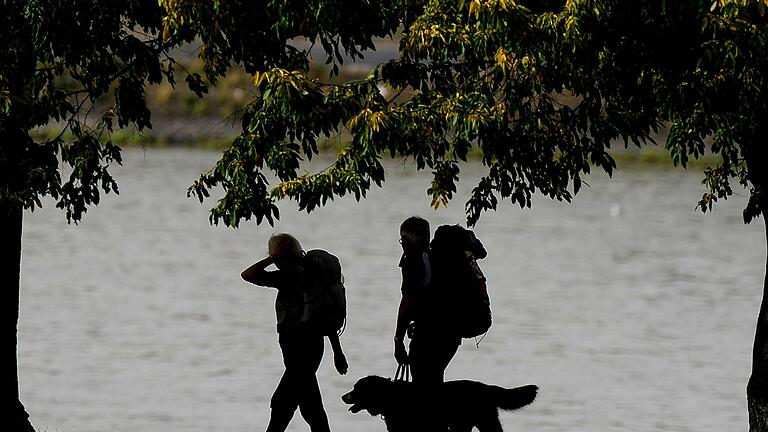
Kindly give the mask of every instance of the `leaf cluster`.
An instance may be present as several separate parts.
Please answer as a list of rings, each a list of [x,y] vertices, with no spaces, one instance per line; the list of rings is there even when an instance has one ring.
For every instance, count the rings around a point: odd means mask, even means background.
[[[575,65],[562,62],[562,44],[557,27],[567,20],[560,17],[544,25],[531,10],[514,2],[448,2],[428,1],[402,32],[400,57],[376,68],[366,80],[339,85],[326,85],[309,79],[304,72],[275,69],[254,74],[260,94],[244,118],[243,133],[231,150],[238,155],[237,164],[254,159],[254,176],[259,176],[264,168],[271,170],[280,181],[269,193],[269,199],[296,198],[300,208],[309,211],[337,196],[353,193],[359,200],[373,184],[380,184],[385,178],[379,159],[383,155],[413,159],[418,169],[430,169],[434,177],[427,191],[434,206],[445,205],[453,198],[460,173],[459,165],[474,146],[480,149],[488,171],[467,202],[468,223],[475,223],[484,209],[495,209],[499,199],[509,199],[523,207],[530,206],[532,194],[538,191],[558,200],[569,200],[582,185],[581,176],[589,172],[593,163],[610,172],[616,166],[606,150],[619,129],[610,118],[591,119],[602,108],[590,96],[574,107],[563,100],[564,80],[577,70]],[[317,138],[343,132],[352,137],[331,167],[320,173],[297,175],[301,159],[315,154]],[[222,184],[226,193],[214,212],[219,215],[226,208],[230,195],[240,195],[221,165],[235,162],[223,159],[212,172],[202,177],[192,189]],[[384,99],[381,88],[409,97]],[[263,197],[251,196],[257,202]]]
[[[117,185],[108,170],[110,164],[121,162],[120,148],[110,143],[109,136],[116,127],[134,126],[140,130],[152,126],[144,95],[145,85],[166,79],[173,82],[172,60],[160,57],[173,43],[161,41],[162,10],[157,3],[148,1],[112,2],[32,0],[3,2],[0,14],[0,37],[5,44],[0,61],[0,170],[3,174],[0,185],[0,203],[33,209],[41,205],[40,197],[50,194],[66,212],[68,220],[78,222],[88,205],[99,203],[101,192],[118,192]],[[29,134],[32,129],[51,123],[64,124],[61,134],[43,142],[34,142]],[[66,130],[71,139],[63,140]]]
[[[188,190],[202,202],[219,185],[225,193],[211,213],[211,221],[237,227],[241,219],[272,222],[279,216],[275,202],[288,197],[308,212],[348,193],[360,199],[386,179],[380,159],[385,156],[412,160],[418,169],[429,169],[434,176],[425,191],[433,206],[447,205],[456,193],[461,165],[475,148],[487,170],[465,203],[468,224],[475,224],[485,210],[495,209],[502,200],[529,208],[535,193],[570,202],[594,166],[612,175],[616,165],[607,150],[617,141],[638,146],[649,144],[661,124],[671,127],[665,146],[681,166],[709,151],[720,156],[722,163],[705,171],[706,192],[698,204],[704,212],[731,194],[734,180],[752,191],[744,216],[746,222],[768,209],[765,136],[767,48],[766,0],[619,1],[601,0],[530,1],[504,0],[270,1],[257,3],[234,0],[171,0],[112,3],[37,0],[3,3],[0,36],[11,42],[0,58],[0,161],[4,173],[1,198],[33,208],[41,195],[52,194],[76,221],[101,192],[117,189],[107,170],[110,163],[120,163],[119,148],[108,143],[113,127],[152,127],[144,95],[145,84],[165,80],[175,86],[175,72],[181,68],[189,88],[200,97],[236,64],[253,76],[255,98],[243,109],[242,132],[218,162]],[[374,67],[368,78],[347,82],[325,82],[307,73],[317,43],[334,76],[345,61],[359,59],[375,47],[373,39],[401,33],[398,58]],[[317,142],[347,135],[334,162],[321,172],[302,172],[302,162],[318,154]],[[193,41],[200,44],[203,73],[185,72],[168,53],[176,45]],[[69,143],[57,138],[36,144],[27,137],[31,127],[62,120],[75,138]],[[61,180],[57,157],[72,170],[68,180]]]
[[[570,201],[594,166],[612,175],[616,164],[606,150],[619,139],[625,146],[653,144],[660,125],[671,125],[666,147],[679,165],[710,151],[720,156],[723,164],[706,169],[704,183],[708,190],[698,205],[707,212],[713,203],[732,194],[731,178],[752,189],[752,195],[744,215],[746,222],[765,209],[765,148],[762,132],[766,62],[765,4],[762,0],[669,2],[644,0],[633,2],[586,0],[523,2],[511,0],[434,1],[414,2],[416,13],[399,17],[403,26],[399,57],[375,68],[367,80],[334,86],[307,79],[302,62],[254,74],[261,91],[244,122],[244,132],[233,147],[239,161],[254,160],[254,176],[268,168],[279,180],[269,192],[262,188],[251,200],[293,198],[307,212],[346,192],[361,197],[370,186],[385,180],[378,158],[384,154],[413,160],[418,169],[431,169],[434,178],[426,191],[434,206],[447,205],[455,193],[461,165],[471,148],[478,148],[487,171],[465,203],[469,225],[476,223],[484,210],[495,209],[503,199],[527,208],[536,192],[554,199]],[[352,136],[332,166],[320,173],[298,173],[300,162],[316,153],[314,142],[337,131]],[[206,186],[225,185],[225,197],[214,212],[223,212],[229,195],[242,193],[224,178],[203,175]],[[397,95],[386,100],[375,88]]]

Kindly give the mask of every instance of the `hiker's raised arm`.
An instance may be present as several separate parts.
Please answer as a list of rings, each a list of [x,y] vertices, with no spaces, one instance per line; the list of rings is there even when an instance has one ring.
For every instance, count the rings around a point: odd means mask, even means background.
[[[274,259],[272,256],[268,256],[253,264],[241,272],[241,277],[246,281],[255,284],[259,285],[263,285],[263,278],[264,270],[270,265],[274,263]]]

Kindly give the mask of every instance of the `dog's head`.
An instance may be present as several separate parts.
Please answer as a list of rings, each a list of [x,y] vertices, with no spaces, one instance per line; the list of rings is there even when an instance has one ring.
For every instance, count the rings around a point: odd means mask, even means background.
[[[390,386],[393,382],[390,379],[378,376],[368,376],[358,380],[354,385],[352,390],[341,397],[343,402],[350,405],[349,411],[356,413],[362,410],[366,410],[373,416],[381,414],[385,409],[385,405]]]

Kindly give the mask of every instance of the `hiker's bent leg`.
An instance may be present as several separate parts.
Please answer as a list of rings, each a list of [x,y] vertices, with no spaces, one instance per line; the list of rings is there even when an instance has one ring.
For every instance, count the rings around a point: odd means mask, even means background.
[[[285,431],[299,404],[300,394],[301,390],[300,385],[301,373],[301,342],[294,336],[280,335],[279,342],[285,367],[285,371],[272,397],[270,405],[271,409],[270,421],[266,431],[270,432],[281,432]]]
[[[434,373],[439,373],[440,382],[444,382],[444,374],[446,369],[450,362],[457,352],[460,344],[460,339],[448,339],[444,340],[441,340],[435,351],[436,361],[435,367],[437,371]]]
[[[458,343],[450,342],[444,338],[440,339],[436,337],[417,337],[411,341],[409,357],[414,386],[414,392],[424,405],[425,412],[443,412],[444,408],[441,404],[439,395],[441,391],[440,386],[444,379],[444,373],[448,364],[458,349]],[[425,424],[417,425],[416,430],[427,432],[444,432],[448,430],[447,419],[440,416],[431,416],[424,418]]]
[[[445,370],[457,351],[461,339],[451,338],[423,337],[412,340],[410,344],[410,351],[409,355],[411,371],[414,383],[429,384],[440,383],[444,381],[444,374]]]
[[[302,416],[308,424],[312,432],[329,432],[330,430],[327,415],[323,407],[322,398],[316,374],[322,359],[324,348],[324,340],[323,336],[307,336],[303,345],[301,386],[301,390],[299,402],[299,408]]]
[[[416,384],[425,384],[427,385],[442,382],[441,376],[437,371],[434,347],[430,340],[425,337],[421,337],[411,340],[409,347],[409,356],[410,370],[412,377],[412,381]]]
[[[285,431],[299,404],[299,394],[296,382],[295,372],[286,368],[286,369],[272,397],[270,405],[271,409],[270,421],[267,428],[267,432],[281,432]]]
[[[322,398],[315,374],[311,376],[311,382],[308,382],[303,388],[302,397],[299,402],[299,408],[302,416],[310,427],[311,432],[329,432],[330,430],[328,419],[322,403]]]

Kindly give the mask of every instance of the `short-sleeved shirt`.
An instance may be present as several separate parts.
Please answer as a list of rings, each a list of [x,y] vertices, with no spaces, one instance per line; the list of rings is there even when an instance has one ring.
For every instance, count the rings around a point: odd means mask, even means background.
[[[253,282],[257,285],[276,288],[278,292],[275,305],[277,324],[277,332],[283,334],[296,332],[299,326],[299,322],[303,314],[304,304],[303,289],[305,282],[305,274],[303,266],[297,265],[290,268],[273,271],[262,270],[255,275]]]
[[[416,322],[423,326],[429,325],[431,320],[429,315],[429,301],[432,275],[428,252],[421,252],[423,253],[409,255],[403,254],[399,263],[402,273],[402,282],[401,291],[403,295],[408,294],[411,300],[411,306],[413,309],[413,317]]]
[[[429,256],[427,252],[423,252],[420,254],[409,255],[403,254],[400,260],[399,265],[402,271],[402,281],[401,292],[413,295],[418,295],[422,294],[424,290],[428,289],[431,282],[431,268],[429,260]]]

